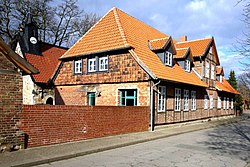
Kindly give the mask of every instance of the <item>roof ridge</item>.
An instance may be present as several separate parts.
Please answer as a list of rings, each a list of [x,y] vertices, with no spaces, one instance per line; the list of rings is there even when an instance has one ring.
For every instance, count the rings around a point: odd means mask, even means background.
[[[162,38],[160,38],[149,40],[149,42],[155,42],[156,41],[168,39],[170,36]]]
[[[118,9],[114,7],[112,9],[114,14],[115,20],[117,24],[119,31],[125,46],[130,46],[128,43],[126,36],[121,23],[120,20],[120,18],[117,12]]]
[[[80,39],[76,41],[78,42],[73,43],[75,44],[71,46],[70,49],[69,49],[59,58],[63,58],[65,54],[66,55],[71,49],[72,48],[84,38],[97,24],[100,24],[98,23],[104,19],[102,18],[105,18],[111,11],[115,9],[115,7],[111,8],[104,16],[103,14],[103,17],[98,20],[84,35],[80,38],[78,38]]]
[[[207,37],[203,38],[192,40],[185,41],[181,42],[177,42],[177,44],[186,43],[198,41],[209,39],[212,39],[212,37]]]

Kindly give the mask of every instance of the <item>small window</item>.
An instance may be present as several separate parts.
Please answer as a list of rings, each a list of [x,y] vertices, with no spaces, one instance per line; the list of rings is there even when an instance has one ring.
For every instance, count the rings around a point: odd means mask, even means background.
[[[89,92],[88,95],[88,105],[91,106],[95,106],[96,104],[96,93],[94,92]]]
[[[167,51],[165,53],[165,65],[172,66],[172,61],[173,57],[171,52]]]
[[[208,109],[208,96],[206,94],[204,97],[204,109]]]
[[[222,97],[218,96],[218,103],[217,108],[220,109],[221,107],[221,98]]]
[[[74,73],[77,74],[82,74],[82,60],[78,60],[74,61]]]
[[[226,109],[226,97],[224,97],[223,108],[224,109]]]
[[[232,97],[231,102],[231,109],[235,108],[234,107],[234,99]]]
[[[210,95],[210,109],[213,109],[214,105],[214,102],[213,95]]]
[[[211,79],[214,80],[215,74],[215,66],[213,65],[211,65]]]
[[[227,98],[227,106],[226,106],[228,110],[229,108],[229,98]]]
[[[196,91],[191,91],[191,103],[192,105],[191,110],[196,110]]]
[[[188,111],[189,109],[189,90],[184,90],[184,111]]]
[[[96,59],[94,58],[90,59],[88,59],[88,72],[95,72],[97,70],[96,67]]]
[[[120,105],[123,106],[137,106],[137,90],[135,89],[128,89],[126,90],[120,90]]]
[[[209,62],[210,61],[206,61],[205,68],[205,77],[209,78],[210,67]]]
[[[180,111],[181,103],[181,89],[175,88],[175,111]]]
[[[159,86],[158,102],[158,112],[165,112],[166,100],[166,87],[164,86]]]
[[[209,53],[212,54],[213,52],[212,46],[210,46]]]
[[[108,70],[108,57],[103,57],[99,58],[99,70],[102,71]]]
[[[185,71],[190,72],[190,60],[185,60]]]

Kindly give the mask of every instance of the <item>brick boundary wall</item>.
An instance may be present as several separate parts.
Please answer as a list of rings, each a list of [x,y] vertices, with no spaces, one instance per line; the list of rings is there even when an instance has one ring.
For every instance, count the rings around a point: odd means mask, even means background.
[[[21,131],[25,132],[27,147],[41,146],[61,143],[81,140],[112,135],[125,134],[125,133],[147,131],[149,126],[149,116],[150,108],[147,106],[127,107],[115,106],[77,106],[53,105],[55,106],[47,105],[23,105],[19,127]]]

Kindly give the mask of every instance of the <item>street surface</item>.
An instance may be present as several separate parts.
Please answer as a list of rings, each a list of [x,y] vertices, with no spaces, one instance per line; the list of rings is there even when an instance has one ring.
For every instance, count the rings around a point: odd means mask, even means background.
[[[39,167],[78,167],[80,166],[89,167],[160,167],[166,166],[167,167],[239,167],[243,167],[250,163],[250,118],[243,121],[214,128],[184,134],[161,139],[148,142],[125,147],[106,151],[88,155],[70,159],[56,162],[49,164],[39,165]]]

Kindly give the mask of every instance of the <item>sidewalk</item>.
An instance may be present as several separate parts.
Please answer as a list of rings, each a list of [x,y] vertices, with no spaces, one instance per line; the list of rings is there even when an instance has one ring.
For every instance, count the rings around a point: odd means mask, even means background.
[[[74,142],[62,144],[53,145],[49,146],[38,147],[22,150],[14,152],[9,152],[0,154],[0,167],[19,166],[25,167],[29,166],[38,165],[51,162],[67,159],[75,157],[93,153],[126,146],[135,144],[167,137],[180,134],[214,127],[222,125],[239,121],[245,118],[243,117],[233,117],[221,118],[210,121],[207,120],[184,123],[180,124],[172,125],[157,127],[154,132],[147,131],[145,132],[133,133],[121,135],[105,137]]]

